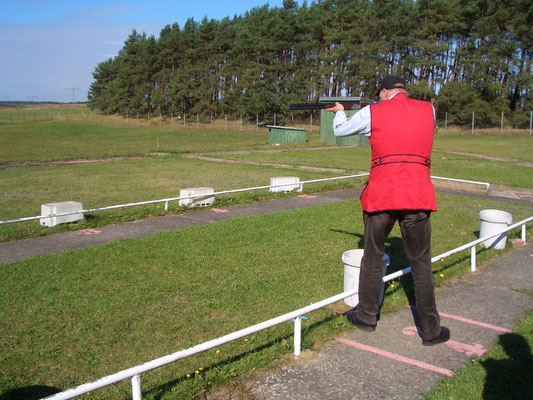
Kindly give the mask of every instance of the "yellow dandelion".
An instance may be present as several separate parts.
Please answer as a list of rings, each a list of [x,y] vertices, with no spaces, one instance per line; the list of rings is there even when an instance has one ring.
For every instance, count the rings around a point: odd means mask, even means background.
[[[191,375],[189,373],[185,375],[187,376],[185,377],[190,378]]]
[[[444,261],[446,259],[442,258],[441,257],[441,261]]]
[[[391,284],[391,288],[394,288],[396,286],[393,284]]]
[[[203,369],[203,367],[201,367],[200,366],[199,371],[202,371]]]
[[[246,342],[248,342],[248,339],[243,340]]]
[[[197,369],[195,372],[196,376],[197,375],[200,373]]]
[[[440,276],[442,278],[445,276],[441,273]]]
[[[219,354],[220,352],[220,350],[216,350],[216,354]]]

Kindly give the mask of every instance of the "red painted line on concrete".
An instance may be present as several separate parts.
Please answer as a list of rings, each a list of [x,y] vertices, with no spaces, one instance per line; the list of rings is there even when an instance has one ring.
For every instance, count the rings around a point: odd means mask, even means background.
[[[224,209],[211,208],[212,211],[216,213],[225,213],[229,211],[225,209]]]
[[[298,195],[297,197],[305,198],[309,199],[313,199],[317,197],[316,196],[310,195]]]
[[[513,198],[518,199],[519,199],[521,198],[514,193],[515,192],[510,192],[510,194],[511,194]]]
[[[93,229],[83,229],[85,230],[81,230],[80,232],[86,235],[96,234],[100,234],[101,232],[101,231]]]
[[[441,374],[450,377],[454,376],[454,372],[450,370],[430,364],[420,361],[409,358],[383,350],[345,339],[338,339],[339,342],[343,343],[361,350],[373,353],[379,355],[417,367]]]
[[[482,345],[475,343],[471,345],[452,340],[450,340],[444,343],[452,349],[460,353],[464,353],[468,356],[476,355],[480,357],[487,351]]]
[[[453,315],[440,312],[439,311],[439,315],[445,317],[474,325],[475,325],[505,333],[512,332],[509,329],[477,321],[458,316]]]

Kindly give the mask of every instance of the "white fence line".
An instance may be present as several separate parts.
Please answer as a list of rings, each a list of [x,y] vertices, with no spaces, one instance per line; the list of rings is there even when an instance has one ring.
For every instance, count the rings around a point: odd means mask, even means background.
[[[29,221],[38,219],[59,217],[68,215],[95,212],[130,207],[161,203],[165,203],[165,211],[168,207],[168,202],[197,198],[210,197],[218,195],[236,193],[257,190],[267,189],[275,187],[282,187],[287,186],[287,183],[276,185],[269,185],[240,189],[228,190],[206,194],[201,194],[168,198],[116,205],[97,208],[87,209],[54,214],[35,216],[9,220],[0,221],[0,225],[4,224]],[[312,183],[337,180],[368,176],[368,172],[362,174],[345,176],[319,179],[299,182],[297,183],[300,185]]]
[[[179,360],[205,351],[286,322],[294,320],[294,353],[296,357],[300,354],[301,334],[301,317],[306,314],[347,298],[358,293],[356,288],[291,312],[217,338],[148,362],[79,386],[45,398],[47,400],[64,400],[73,398],[127,379],[131,379],[133,400],[141,400],[142,395],[141,386],[141,374]],[[472,247],[474,255],[476,245],[507,232],[520,226],[522,227],[522,239],[526,244],[526,223],[533,221],[533,215],[502,230],[466,244],[432,258],[432,263]],[[395,279],[410,272],[410,267],[382,277],[384,283]]]
[[[188,199],[208,197],[219,195],[235,193],[258,190],[287,186],[285,182],[284,184],[274,185],[268,185],[248,188],[229,190],[211,193],[208,195],[202,194],[176,197],[153,200],[115,205],[111,206],[73,211],[54,214],[43,215],[0,221],[0,225],[13,223],[24,222],[47,218],[61,217],[75,214],[79,214],[95,212],[145,205],[161,203],[165,203],[165,211],[168,210],[168,203],[172,201],[176,201]],[[370,174],[368,173],[364,173],[362,174],[352,175],[328,178],[318,179],[299,182],[298,185],[321,182],[348,179],[367,176]],[[441,177],[431,176],[431,179],[446,180],[465,183],[477,184],[487,186],[487,191],[491,183],[472,181]]]
[[[441,180],[454,181],[452,182],[466,183],[480,185],[485,186],[487,191],[488,191],[490,187],[490,184],[491,183],[466,180],[451,178],[447,178],[441,177],[431,176],[431,179]]]

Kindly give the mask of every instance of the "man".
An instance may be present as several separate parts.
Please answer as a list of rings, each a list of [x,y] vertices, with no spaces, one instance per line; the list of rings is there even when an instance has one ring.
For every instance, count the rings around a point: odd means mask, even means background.
[[[333,123],[335,136],[345,136],[360,134],[369,137],[372,153],[371,169],[368,183],[361,196],[365,229],[364,236],[364,254],[361,265],[359,285],[359,305],[347,314],[348,320],[360,329],[371,332],[375,330],[379,311],[379,295],[382,275],[382,259],[385,249],[385,242],[397,220],[402,234],[405,252],[412,270],[420,334],[424,345],[428,346],[446,342],[450,337],[450,331],[445,327],[441,327],[435,300],[435,285],[431,267],[431,256],[430,243],[431,237],[430,214],[437,209],[435,194],[429,173],[435,123],[433,106],[427,102],[409,99],[404,80],[393,75],[383,79],[379,88],[380,103],[365,107],[348,119],[341,103],[328,110],[336,113]]]

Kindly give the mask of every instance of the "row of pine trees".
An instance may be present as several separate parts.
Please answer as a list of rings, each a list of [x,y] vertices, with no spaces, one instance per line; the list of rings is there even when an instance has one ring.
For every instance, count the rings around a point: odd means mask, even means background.
[[[502,114],[515,126],[528,126],[533,103],[532,78],[533,4],[528,0],[316,0],[310,3],[284,0],[283,7],[257,7],[241,15],[215,20],[204,18],[200,23],[189,18],[182,28],[176,23],[162,29],[158,38],[133,31],[117,55],[97,65],[89,94],[89,107],[104,112],[131,114],[161,113],[165,115],[196,114],[205,116],[242,115],[255,119],[257,115],[288,116],[290,103],[315,102],[322,96],[360,96],[375,99],[379,79],[390,74],[405,77],[412,97],[434,101],[439,119],[447,118],[449,123],[467,124],[475,111],[477,124],[498,125]]]

